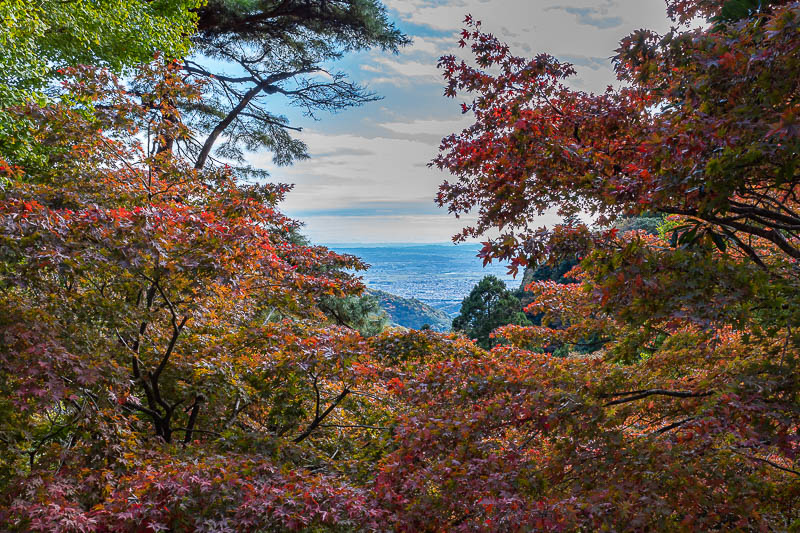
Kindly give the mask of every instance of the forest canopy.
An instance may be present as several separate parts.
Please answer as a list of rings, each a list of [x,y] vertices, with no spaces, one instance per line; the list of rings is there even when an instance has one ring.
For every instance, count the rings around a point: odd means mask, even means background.
[[[622,37],[613,60],[620,86],[596,95],[569,88],[575,67],[545,53],[525,59],[467,15],[459,43],[469,57],[443,56],[439,64],[449,97],[460,98],[474,124],[444,139],[434,164],[453,175],[439,187],[438,204],[459,215],[475,209],[479,219],[455,240],[501,231],[480,253],[483,260],[509,259],[511,271],[542,266],[558,275],[533,277],[526,289],[527,314],[493,331],[482,347],[462,334],[386,328],[364,291],[361,260],[309,243],[279,206],[290,186],[271,182],[243,161],[248,151],[269,149],[282,164],[307,155],[285,118],[264,102],[277,93],[310,113],[366,103],[374,96],[342,74],[329,73],[318,83],[322,65],[362,48],[393,52],[407,42],[376,0],[154,2],[118,0],[101,9],[96,1],[28,4],[12,0],[0,2],[7,31],[0,39],[0,429],[0,521],[9,531],[391,531],[798,530],[800,526],[800,276],[800,202],[797,197],[800,144],[800,2],[668,0],[667,12],[675,26],[663,36],[644,29]],[[228,61],[244,69],[241,77],[216,73],[202,58]],[[538,215],[556,208],[565,222],[549,228],[535,226]],[[639,227],[629,221],[638,215],[658,220]]]

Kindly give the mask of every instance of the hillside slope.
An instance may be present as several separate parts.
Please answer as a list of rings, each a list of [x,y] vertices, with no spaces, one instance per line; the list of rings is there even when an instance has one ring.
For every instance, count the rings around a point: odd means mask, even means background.
[[[439,331],[450,331],[452,319],[447,314],[424,303],[414,298],[405,298],[379,290],[369,289],[366,291],[378,299],[381,307],[389,315],[391,324],[413,329],[419,329],[427,324],[433,329]]]

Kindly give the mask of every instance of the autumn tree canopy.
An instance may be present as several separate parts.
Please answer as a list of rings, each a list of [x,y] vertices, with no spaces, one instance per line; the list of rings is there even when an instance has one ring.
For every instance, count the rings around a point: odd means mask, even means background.
[[[190,32],[175,28],[187,48],[168,48],[170,34],[162,33],[163,42],[142,43],[145,54],[112,62],[114,51],[83,43],[85,66],[69,60],[46,72],[47,96],[4,100],[2,112],[26,146],[24,154],[11,143],[0,144],[0,415],[0,521],[5,529],[24,531],[224,530],[375,529],[380,514],[358,481],[364,470],[344,474],[323,464],[332,456],[348,464],[356,457],[377,455],[385,446],[385,408],[366,409],[368,401],[385,391],[375,384],[367,343],[350,327],[332,327],[321,302],[356,297],[364,288],[353,272],[364,268],[361,261],[297,239],[299,223],[282,215],[277,206],[289,187],[281,184],[252,184],[225,165],[197,165],[188,147],[197,131],[184,120],[187,107],[199,105],[209,82],[186,76],[177,58],[187,51]],[[36,34],[31,47],[46,52],[50,36]],[[177,4],[147,3],[159,13]],[[191,28],[196,19],[186,4],[181,4]],[[29,35],[16,23],[17,41]],[[89,2],[69,7],[90,9]]]
[[[517,467],[492,473],[504,481],[497,491],[515,495],[488,501],[499,518],[515,523],[520,470],[538,498],[544,528],[624,524],[633,529],[797,528],[799,415],[798,394],[798,206],[797,197],[800,132],[797,128],[800,6],[797,2],[756,3],[743,10],[740,2],[670,1],[667,8],[676,26],[664,36],[644,29],[623,38],[614,61],[621,87],[592,95],[567,87],[574,67],[546,54],[522,59],[468,16],[460,44],[472,51],[472,62],[445,55],[440,61],[450,97],[468,96],[462,111],[474,115],[474,125],[445,139],[435,164],[454,175],[441,186],[437,202],[457,214],[476,209],[479,221],[456,237],[461,240],[498,227],[503,235],[484,244],[484,259],[511,258],[512,268],[580,256],[581,262],[571,274],[580,284],[534,283],[528,288],[537,295],[528,310],[568,325],[565,329],[507,326],[494,333],[521,347],[544,346],[556,340],[576,343],[590,335],[607,341],[595,355],[558,361],[545,357],[530,369],[532,382],[509,389],[500,384],[491,411],[494,425],[508,437],[511,426],[522,429],[511,445],[491,450],[518,461]],[[658,235],[605,229],[618,218],[646,213],[669,214]],[[551,207],[564,216],[594,221],[537,229],[535,218]],[[472,500],[465,495],[449,504],[472,516],[462,503]],[[696,16],[708,17],[711,23],[692,28]],[[481,443],[497,442],[498,434],[482,434]],[[442,451],[439,473],[451,459]],[[488,380],[498,384],[508,379],[503,373]]]
[[[476,209],[479,220],[460,237],[501,229],[480,253],[487,260],[510,258],[512,268],[580,262],[560,279],[531,282],[528,312],[542,318],[538,325],[506,325],[491,334],[503,341],[488,351],[461,334],[392,329],[366,338],[339,317],[363,288],[355,274],[362,262],[303,241],[278,206],[288,186],[250,183],[246,172],[199,159],[198,136],[218,127],[196,122],[205,111],[223,122],[231,111],[251,104],[241,97],[262,83],[257,70],[224,101],[229,111],[202,107],[222,83],[176,54],[161,53],[131,64],[123,79],[100,57],[55,73],[62,84],[50,98],[24,98],[1,104],[3,116],[25,139],[26,151],[0,144],[0,523],[10,531],[703,531],[785,531],[800,528],[800,422],[797,162],[800,2],[671,0],[666,7],[676,26],[665,36],[642,29],[623,39],[614,61],[621,84],[599,95],[569,89],[572,66],[544,54],[525,60],[468,16],[461,42],[472,58],[442,57],[448,96],[461,97],[475,124],[445,139],[436,164],[454,176],[441,187],[438,202],[457,214]],[[376,1],[326,2],[211,2],[193,11],[210,46],[268,43],[269,29],[292,31],[287,44],[314,55],[366,45],[391,48],[400,42]],[[656,232],[626,229],[618,220],[646,213],[663,217]],[[536,216],[553,207],[568,221],[551,228],[536,228]],[[313,32],[338,17],[357,21],[335,33]],[[590,338],[600,349],[548,352],[548,346],[576,347]],[[351,32],[376,32],[364,42]],[[174,4],[148,1],[146,9]]]
[[[519,300],[506,286],[504,282],[495,276],[485,276],[479,283],[474,286],[470,293],[462,302],[459,313],[453,320],[453,330],[464,332],[469,338],[473,339],[481,346],[488,349],[495,344],[496,340],[490,337],[491,332],[498,327],[509,324],[528,325],[529,322],[522,311],[522,307]]]

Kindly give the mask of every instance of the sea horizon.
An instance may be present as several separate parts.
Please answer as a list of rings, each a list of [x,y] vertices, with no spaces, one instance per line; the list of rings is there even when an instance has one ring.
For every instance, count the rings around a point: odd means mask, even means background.
[[[504,281],[510,289],[516,289],[520,285],[521,273],[515,278],[507,273],[507,264],[496,261],[484,266],[482,260],[476,255],[481,246],[480,242],[464,243],[376,243],[328,243],[324,245],[335,251],[357,256],[371,266],[368,270],[358,273],[368,287],[406,298],[413,298],[443,311],[452,317],[459,311],[462,300],[485,275],[493,275]]]
[[[331,248],[336,247],[345,247],[349,248],[358,247],[368,248],[377,247],[391,247],[424,246],[447,246],[456,247],[479,246],[483,244],[479,241],[473,241],[458,243],[454,243],[450,241],[428,242],[400,241],[396,242],[384,241],[366,242],[352,241],[350,242],[326,242],[314,243],[319,245]]]

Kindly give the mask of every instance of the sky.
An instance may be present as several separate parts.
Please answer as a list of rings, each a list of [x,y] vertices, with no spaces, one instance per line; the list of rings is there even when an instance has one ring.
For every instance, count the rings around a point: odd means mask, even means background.
[[[456,46],[467,13],[482,22],[482,28],[510,44],[513,54],[529,57],[544,52],[575,64],[577,76],[568,83],[575,89],[598,92],[615,83],[611,60],[620,39],[637,28],[649,28],[663,33],[670,28],[662,0],[383,0],[394,23],[414,41],[396,54],[373,50],[348,55],[333,66],[382,96],[382,100],[334,114],[320,114],[317,121],[290,109],[284,112],[294,125],[304,128],[298,135],[308,146],[311,158],[280,169],[272,164],[270,154],[253,154],[252,164],[270,170],[273,180],[296,185],[282,206],[284,213],[305,223],[304,232],[315,243],[349,243],[446,242],[471,220],[469,216],[458,219],[433,203],[439,184],[448,177],[444,172],[426,166],[436,156],[441,139],[470,125],[470,115],[461,115],[460,100],[443,97],[443,81],[435,65],[440,56],[452,53],[467,59],[466,50]],[[538,223],[546,226],[558,220],[544,215]]]

